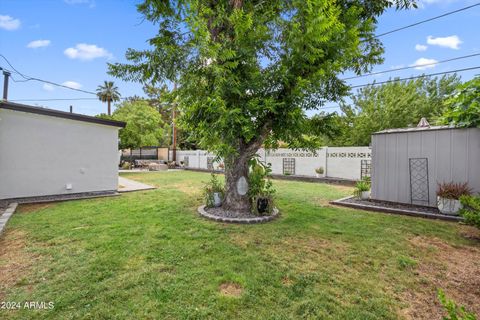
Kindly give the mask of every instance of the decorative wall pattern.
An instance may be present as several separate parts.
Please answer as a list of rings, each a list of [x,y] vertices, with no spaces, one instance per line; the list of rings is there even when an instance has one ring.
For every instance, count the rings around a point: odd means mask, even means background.
[[[361,179],[361,160],[370,160],[370,147],[323,147],[315,152],[303,150],[296,150],[280,148],[276,150],[270,150],[260,149],[257,153],[261,161],[271,164],[272,174],[284,175],[285,173],[299,176],[316,177],[315,169],[322,167],[327,177],[356,180]],[[218,165],[223,160],[219,158],[217,164],[215,155],[204,150],[177,150],[177,159],[182,159],[183,156],[189,156],[188,167],[209,170],[219,170]],[[289,159],[285,162],[286,166],[284,169],[284,159]]]

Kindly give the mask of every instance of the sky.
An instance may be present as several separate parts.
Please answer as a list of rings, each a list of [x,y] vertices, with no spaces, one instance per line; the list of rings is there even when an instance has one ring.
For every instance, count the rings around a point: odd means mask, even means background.
[[[107,63],[126,62],[125,53],[128,48],[145,49],[149,47],[147,41],[156,34],[157,28],[135,11],[138,1],[130,0],[0,0],[0,53],[22,74],[93,92],[105,80],[115,81],[123,98],[134,95],[144,96],[141,85],[116,79],[107,74]],[[390,72],[346,81],[353,86],[387,80],[391,77],[406,77],[480,66],[480,56],[439,64],[431,64],[436,62],[480,52],[480,5],[470,9],[427,23],[381,37],[385,47],[384,64],[373,67],[373,71],[389,71],[397,68],[430,63],[430,65],[401,71]],[[76,113],[92,115],[106,112],[106,105],[97,100],[95,96],[34,81],[22,82],[9,81],[9,100],[27,104],[67,111],[71,104]],[[382,33],[479,2],[478,0],[422,0],[418,9],[405,11],[388,10],[379,20],[377,35]],[[459,73],[465,82],[480,73],[479,69]],[[44,101],[40,99],[68,99],[72,98],[88,98],[92,100]],[[336,105],[329,103],[324,110],[330,112],[338,110]],[[0,66],[6,69],[13,70],[1,56]],[[13,80],[23,80],[20,75],[13,73]]]

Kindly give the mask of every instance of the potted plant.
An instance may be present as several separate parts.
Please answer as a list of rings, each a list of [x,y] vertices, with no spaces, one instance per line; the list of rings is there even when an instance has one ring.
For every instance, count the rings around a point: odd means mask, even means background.
[[[273,196],[275,192],[272,182],[269,180],[267,180],[263,188],[259,194],[254,198],[254,212],[258,215],[268,215],[273,212],[274,204]]]
[[[319,167],[315,169],[317,179],[318,178],[324,177],[323,176],[324,172],[324,168],[323,167]]]
[[[273,185],[269,178],[271,171],[270,166],[263,163],[254,157],[249,163],[249,195],[252,206],[253,213],[257,215],[268,215],[273,212],[274,204],[273,196],[275,192]]]
[[[451,182],[445,183],[438,183],[437,196],[437,205],[438,209],[442,214],[451,215],[457,215],[462,206],[460,199],[461,196],[470,195],[472,192],[467,183],[457,183]]]
[[[223,185],[218,179],[216,175],[212,173],[211,178],[209,182],[205,184],[204,189],[204,196],[207,208],[208,207],[220,207],[222,203],[224,187]]]
[[[362,200],[368,200],[370,197],[370,183],[368,180],[364,179],[356,182],[355,188],[354,195]]]

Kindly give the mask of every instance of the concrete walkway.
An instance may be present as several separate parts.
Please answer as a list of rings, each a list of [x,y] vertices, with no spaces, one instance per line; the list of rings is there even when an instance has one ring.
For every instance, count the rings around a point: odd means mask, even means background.
[[[122,177],[119,176],[119,183],[118,192],[120,193],[137,191],[146,190],[156,189],[156,188],[150,185],[145,184],[129,179]]]
[[[0,209],[0,234],[2,233],[8,221],[16,209],[18,204],[16,203],[10,203],[6,209]]]

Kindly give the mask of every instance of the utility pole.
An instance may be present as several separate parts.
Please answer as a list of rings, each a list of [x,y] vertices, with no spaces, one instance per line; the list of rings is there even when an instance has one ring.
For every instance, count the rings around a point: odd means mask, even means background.
[[[176,161],[176,155],[177,135],[177,131],[175,122],[176,116],[176,106],[175,99],[172,105],[172,115],[173,139],[172,143],[173,145],[173,150],[172,159],[175,163]],[[175,92],[177,87],[175,82],[174,84],[173,91]]]
[[[3,100],[6,101],[8,100],[8,87],[9,77],[11,74],[11,73],[5,70],[3,70],[4,79],[3,96]]]

